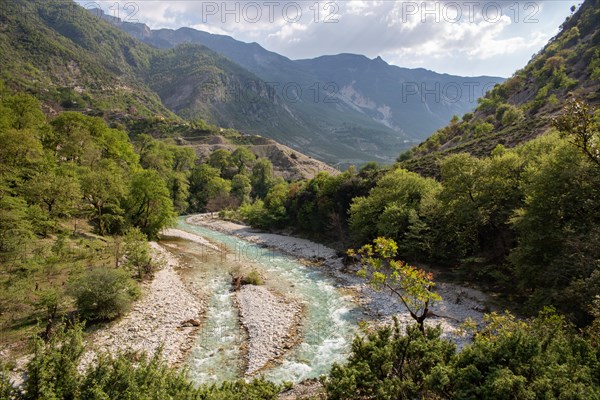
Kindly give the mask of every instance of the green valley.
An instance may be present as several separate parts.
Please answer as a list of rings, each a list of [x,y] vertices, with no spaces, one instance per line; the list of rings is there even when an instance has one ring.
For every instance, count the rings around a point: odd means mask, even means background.
[[[382,2],[327,3],[325,10],[339,12],[339,24],[311,26],[283,19],[246,26],[257,38],[297,49],[318,33],[324,47],[356,50],[293,60],[256,44],[187,27],[157,29],[111,16],[104,3],[16,0],[0,3],[0,400],[168,399],[239,400],[351,399],[498,400],[600,400],[600,0],[585,0],[579,5],[542,6],[564,20],[557,34],[509,79],[441,74],[425,68],[403,68],[376,57],[359,55],[363,43],[376,47],[404,41],[382,56],[413,52],[411,62],[432,65],[428,57],[456,66],[458,52],[464,64],[490,65],[498,53],[508,61],[528,37],[513,6],[538,7],[537,3],[485,4],[506,13],[491,23],[487,13],[468,22],[431,21],[417,14],[419,4]],[[199,23],[192,2],[146,2],[148,25],[183,25],[227,31],[232,25]],[[475,96],[453,98],[449,88],[488,87]],[[336,43],[330,33],[349,28],[348,43]],[[422,34],[438,35],[446,48],[438,48]],[[449,3],[431,2],[435,9],[448,11]],[[376,14],[381,25],[363,26]]]

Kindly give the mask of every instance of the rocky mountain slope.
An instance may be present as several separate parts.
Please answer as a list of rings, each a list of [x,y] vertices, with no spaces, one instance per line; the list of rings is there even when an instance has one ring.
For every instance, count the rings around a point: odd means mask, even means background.
[[[360,163],[367,159],[388,162],[400,151],[413,145],[447,123],[454,114],[461,115],[475,107],[477,99],[496,84],[502,82],[502,78],[482,76],[470,78],[441,74],[422,69],[408,69],[389,65],[379,57],[372,60],[360,55],[346,54],[319,57],[311,60],[293,60],[265,49],[256,43],[245,43],[224,35],[217,35],[189,28],[152,30],[144,24],[123,22],[112,19],[113,23],[136,38],[159,48],[170,48],[187,43],[201,44],[230,59],[270,84],[310,133],[289,130],[284,138],[270,131],[264,133],[296,148],[308,148],[307,153],[323,159],[340,161],[344,164]]]
[[[409,152],[401,155],[399,159],[407,168],[430,174],[437,174],[437,160],[449,154],[465,152],[478,156],[487,156],[499,144],[511,147],[540,135],[550,129],[552,117],[561,110],[567,99],[578,98],[595,105],[600,104],[600,0],[590,0],[583,3],[581,7],[562,24],[561,31],[523,68],[502,84],[497,86],[484,97],[479,99],[479,104],[474,113],[467,113],[460,119],[456,119]]]

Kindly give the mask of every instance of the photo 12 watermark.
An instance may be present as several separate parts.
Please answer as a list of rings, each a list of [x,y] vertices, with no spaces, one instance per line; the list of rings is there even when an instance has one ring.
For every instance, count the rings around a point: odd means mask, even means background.
[[[499,23],[505,17],[510,18],[513,23],[538,23],[539,19],[537,17],[541,9],[539,2],[525,1],[498,2],[480,1],[402,1],[400,6],[395,12],[400,15],[395,15],[396,19],[403,23],[407,23],[413,20],[418,20],[422,23],[433,22],[439,23],[444,22],[453,24],[466,22],[470,23],[474,23],[478,21],[483,21],[487,23]]]

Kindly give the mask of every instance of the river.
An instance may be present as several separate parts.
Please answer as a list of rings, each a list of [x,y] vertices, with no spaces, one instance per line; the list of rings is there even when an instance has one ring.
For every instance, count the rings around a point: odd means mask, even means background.
[[[257,270],[265,279],[265,285],[275,291],[295,299],[304,305],[304,318],[301,326],[299,343],[286,353],[282,359],[262,371],[261,376],[278,383],[286,381],[297,382],[327,373],[335,362],[343,362],[348,356],[362,311],[352,300],[352,296],[338,287],[335,280],[315,266],[308,266],[285,254],[253,244],[242,239],[199,226],[186,223],[183,217],[178,220],[177,228],[204,237],[221,248],[220,252],[197,243],[185,240],[179,241],[177,246],[181,255],[191,267],[184,277],[198,287],[202,287],[208,299],[208,307],[195,344],[187,361],[189,376],[197,384],[218,382],[244,377],[244,346],[247,340],[245,330],[240,326],[231,288],[231,274],[241,270]]]

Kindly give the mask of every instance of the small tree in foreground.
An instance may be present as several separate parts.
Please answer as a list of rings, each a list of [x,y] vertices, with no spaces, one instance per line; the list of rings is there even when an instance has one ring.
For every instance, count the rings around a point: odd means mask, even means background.
[[[442,300],[440,296],[433,289],[435,285],[432,274],[394,259],[397,255],[398,246],[394,240],[380,237],[373,241],[373,244],[366,244],[357,251],[352,249],[348,250],[348,255],[359,260],[362,266],[358,274],[367,279],[370,284],[378,290],[383,288],[388,289],[397,296],[407,309],[410,315],[417,323],[421,332],[425,333],[424,324],[425,319],[431,315],[430,307],[436,301]]]

